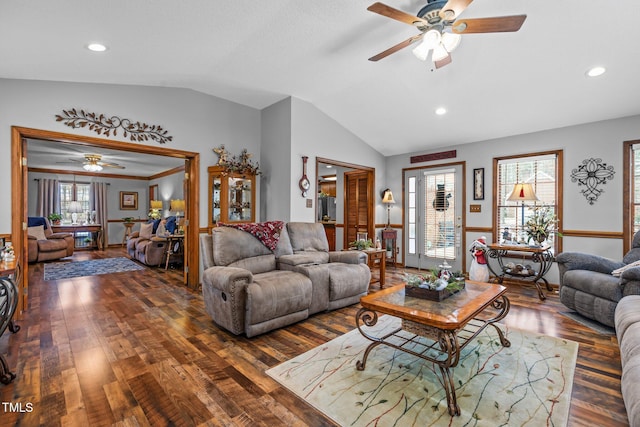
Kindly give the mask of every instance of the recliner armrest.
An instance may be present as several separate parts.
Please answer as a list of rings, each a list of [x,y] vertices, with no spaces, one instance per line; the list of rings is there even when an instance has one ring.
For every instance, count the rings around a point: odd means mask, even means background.
[[[340,262],[350,264],[367,264],[367,256],[365,252],[357,250],[349,250],[347,251],[329,251],[329,262]]]
[[[205,270],[203,274],[203,284],[207,284],[221,291],[226,292],[232,295],[243,293],[244,289],[246,285],[253,282],[253,274],[248,270],[236,267],[214,266]]]
[[[572,270],[583,270],[592,271],[609,274],[614,270],[626,265],[622,262],[596,255],[577,252],[563,252],[557,255],[556,260],[560,268],[565,271]]]
[[[47,235],[47,239],[63,239],[67,237],[73,237],[73,234],[69,233],[61,232],[57,232],[59,233],[53,233],[48,236]]]

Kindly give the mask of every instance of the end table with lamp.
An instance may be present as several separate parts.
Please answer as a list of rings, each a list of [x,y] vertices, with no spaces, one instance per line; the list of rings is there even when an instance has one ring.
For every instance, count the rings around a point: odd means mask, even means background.
[[[386,263],[390,262],[393,267],[396,267],[397,259],[396,247],[397,241],[397,231],[391,228],[390,223],[390,210],[392,205],[396,203],[393,197],[391,190],[387,188],[383,192],[383,196],[382,203],[387,205],[387,223],[385,229],[382,230],[382,243],[385,254]]]

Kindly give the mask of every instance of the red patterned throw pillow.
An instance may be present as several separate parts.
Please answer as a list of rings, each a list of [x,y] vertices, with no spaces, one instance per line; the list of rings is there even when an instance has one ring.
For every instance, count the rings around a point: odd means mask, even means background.
[[[267,221],[260,223],[225,224],[220,222],[218,226],[223,226],[235,228],[249,233],[259,240],[268,248],[273,251],[276,247],[280,238],[280,234],[284,226],[284,221]]]

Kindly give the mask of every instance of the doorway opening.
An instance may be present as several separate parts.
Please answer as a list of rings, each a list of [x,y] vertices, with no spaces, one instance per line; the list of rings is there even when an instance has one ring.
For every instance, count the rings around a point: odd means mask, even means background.
[[[375,241],[374,204],[375,168],[343,162],[335,160],[316,157],[316,180],[318,191],[316,199],[317,206],[316,221],[324,224],[330,248],[339,250],[348,248],[350,242],[355,240],[357,233],[367,233],[368,237]]]
[[[23,267],[25,272],[22,276],[22,283],[18,284],[20,300],[18,310],[21,312],[27,308],[28,273],[27,236],[26,228],[28,208],[28,170],[27,166],[28,152],[28,140],[43,140],[63,144],[72,144],[90,147],[98,147],[137,153],[158,155],[185,159],[185,178],[184,182],[185,210],[186,215],[193,227],[186,226],[185,243],[190,248],[185,253],[183,281],[190,289],[197,289],[199,285],[199,252],[198,237],[199,211],[197,199],[199,188],[199,153],[130,143],[85,136],[12,126],[12,192],[11,196],[12,216],[12,242],[19,260]]]

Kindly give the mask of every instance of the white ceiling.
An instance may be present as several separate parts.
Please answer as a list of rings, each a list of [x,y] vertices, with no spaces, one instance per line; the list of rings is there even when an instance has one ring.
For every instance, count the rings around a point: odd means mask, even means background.
[[[101,162],[115,164],[125,167],[123,169],[106,167],[98,174],[124,175],[128,176],[149,177],[186,165],[184,160],[173,157],[128,152],[99,147],[90,147],[79,145],[39,140],[27,140],[27,151],[28,167],[61,170],[73,172],[87,173],[82,168],[85,154],[98,154],[102,156]]]
[[[408,47],[376,63],[366,59],[417,33],[415,28],[365,10],[374,0],[189,0],[67,0],[63,2],[4,0],[0,5],[0,77],[9,78],[165,86],[189,88],[260,109],[291,95],[310,102],[386,156],[612,118],[640,114],[638,69],[640,65],[637,43],[640,37],[640,1],[565,0],[549,1],[513,0],[475,0],[461,16],[468,18],[521,14],[529,16],[518,33],[465,34],[451,64],[438,70],[415,58]],[[387,0],[386,4],[415,15],[427,0]],[[608,73],[590,80],[583,74],[592,65],[606,65]],[[104,54],[91,53],[84,47],[95,40],[110,46]],[[436,117],[434,109],[445,105],[449,114]]]

